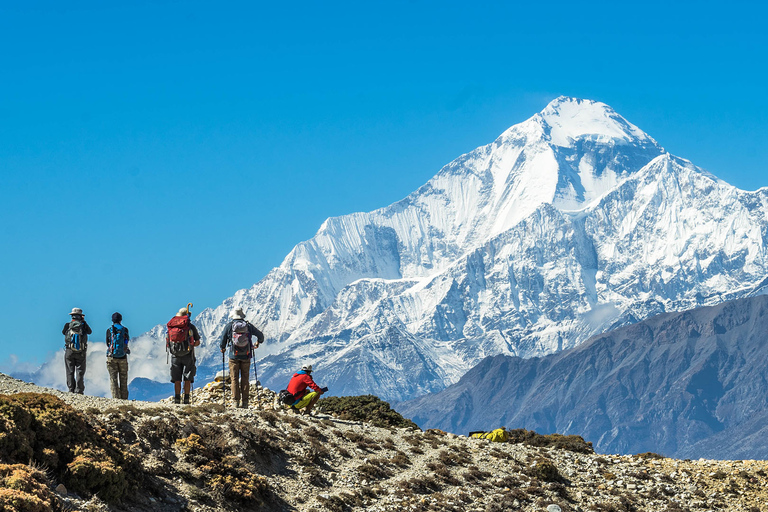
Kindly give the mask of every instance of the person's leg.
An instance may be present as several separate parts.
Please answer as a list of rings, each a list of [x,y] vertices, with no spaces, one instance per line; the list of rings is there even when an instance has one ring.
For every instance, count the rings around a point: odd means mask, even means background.
[[[240,369],[239,360],[229,359],[229,368],[230,384],[233,402],[235,407],[239,407],[240,399],[240,394],[239,377]]]
[[[66,349],[65,354],[65,364],[67,383],[68,390],[71,392],[75,392],[75,388],[76,384],[75,380],[74,375],[75,368],[71,350]]]
[[[174,385],[174,403],[179,404],[181,401],[181,384],[183,372],[183,367],[181,364],[180,358],[174,356],[171,359],[170,373],[171,377],[171,381]]]
[[[184,389],[183,404],[190,404],[190,398],[191,386],[194,381],[194,377],[196,374],[196,357],[192,353],[184,357],[184,368],[183,372],[184,384]]]
[[[317,392],[311,391],[313,392],[308,393],[301,398],[298,402],[293,405],[293,408],[297,410],[307,407],[313,399],[318,396]]]
[[[110,386],[112,398],[121,398],[118,380],[119,365],[116,359],[110,357],[106,357],[106,363],[110,380]]]
[[[241,378],[240,382],[241,392],[242,407],[247,409],[249,402],[249,376],[250,360],[245,360],[240,362],[240,368]]]
[[[316,404],[320,397],[320,393],[315,393],[316,396],[313,397],[307,406],[305,410],[305,414],[309,414],[315,404]]]
[[[75,369],[77,386],[76,392],[80,394],[84,393],[85,386],[84,381],[84,377],[86,369],[86,352],[82,352],[77,354],[76,365]]]
[[[118,361],[119,391],[120,393],[119,398],[126,400],[128,399],[128,361],[127,357],[119,360]]]

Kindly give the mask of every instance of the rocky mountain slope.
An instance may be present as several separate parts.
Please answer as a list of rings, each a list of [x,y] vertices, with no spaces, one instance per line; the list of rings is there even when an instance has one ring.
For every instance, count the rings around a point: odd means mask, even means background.
[[[537,435],[528,431],[510,431],[510,442],[500,443],[411,428],[375,427],[367,423],[330,417],[303,417],[267,409],[271,393],[260,389],[262,409],[238,410],[209,403],[220,395],[204,388],[195,392],[196,405],[178,407],[168,403],[130,402],[63,393],[31,385],[0,375],[0,509],[11,511],[224,511],[416,511],[455,512],[667,510],[671,511],[762,510],[766,503],[767,465],[764,461],[679,461],[648,453],[634,456],[598,455],[581,438]]]
[[[759,293],[768,274],[768,188],[744,193],[684,160],[670,155],[657,142],[603,103],[560,97],[531,118],[508,129],[493,142],[455,159],[422,187],[400,201],[379,210],[328,219],[312,239],[298,244],[279,266],[250,288],[241,290],[215,308],[205,310],[194,318],[205,340],[197,355],[202,373],[210,376],[221,363],[217,342],[234,308],[243,308],[249,320],[264,331],[269,342],[260,349],[260,380],[279,390],[295,370],[308,361],[316,365],[333,394],[375,393],[387,399],[403,400],[443,389],[488,355],[539,356],[578,345],[590,336],[665,312],[678,311]],[[164,326],[159,326],[145,336],[144,361],[156,361],[157,380],[164,380]],[[154,377],[147,366],[141,376]]]
[[[635,453],[651,451],[684,458],[768,458],[767,428],[768,412],[768,347],[765,342],[768,331],[768,296],[764,295],[678,313],[668,313],[594,337],[578,347],[545,357],[525,359],[507,356],[488,358],[443,392],[398,405],[397,409],[424,428],[439,428],[454,432],[464,432],[492,423],[544,432],[577,433],[595,444],[596,450],[617,453]]]

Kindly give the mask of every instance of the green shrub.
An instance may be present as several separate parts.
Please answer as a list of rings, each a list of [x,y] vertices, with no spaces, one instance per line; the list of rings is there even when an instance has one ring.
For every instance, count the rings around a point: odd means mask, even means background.
[[[348,397],[331,397],[320,399],[317,405],[325,411],[341,419],[366,422],[378,427],[419,428],[410,420],[405,418],[397,412],[391,409],[389,403],[381,400],[373,395],[364,395]]]
[[[591,442],[586,442],[581,436],[573,435],[562,435],[558,434],[542,435],[535,432],[524,429],[507,430],[508,438],[508,442],[538,447],[550,447],[579,453],[590,454],[595,453]]]
[[[102,450],[95,448],[85,448],[77,447],[75,459],[67,466],[69,471],[65,481],[67,487],[79,493],[96,494],[102,499],[108,502],[118,501],[128,490],[128,484],[124,471]]]

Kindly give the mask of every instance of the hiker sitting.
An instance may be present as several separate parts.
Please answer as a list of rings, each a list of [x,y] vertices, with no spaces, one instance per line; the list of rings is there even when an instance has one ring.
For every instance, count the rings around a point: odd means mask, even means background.
[[[249,377],[250,361],[253,356],[253,352],[264,340],[264,335],[254,326],[245,320],[245,315],[241,308],[237,308],[233,314],[233,320],[225,327],[220,344],[221,352],[225,353],[227,345],[231,344],[229,355],[229,366],[233,399],[236,407],[241,408],[248,408],[249,396]],[[256,338],[255,347],[252,337]]]
[[[67,386],[70,392],[84,394],[84,375],[86,370],[87,344],[88,337],[92,332],[92,330],[85,320],[82,309],[78,308],[73,308],[70,314],[72,320],[65,324],[62,332],[65,336],[65,365],[67,382]]]
[[[286,390],[294,396],[295,400],[289,407],[296,412],[303,408],[302,414],[309,415],[313,407],[327,388],[320,388],[314,381],[311,376],[312,370],[312,365],[306,365],[299,371],[294,374],[289,383]],[[314,390],[308,393],[308,389]]]

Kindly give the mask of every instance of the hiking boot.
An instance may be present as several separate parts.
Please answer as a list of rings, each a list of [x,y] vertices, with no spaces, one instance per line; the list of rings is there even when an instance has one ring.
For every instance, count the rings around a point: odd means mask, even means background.
[[[183,404],[190,404],[190,395],[188,394],[184,394],[183,397]]]
[[[181,396],[177,394],[178,395],[174,395],[174,403],[176,404],[180,404],[181,400]]]
[[[247,409],[249,406],[249,404],[247,400],[246,400],[242,402],[241,408]]]

